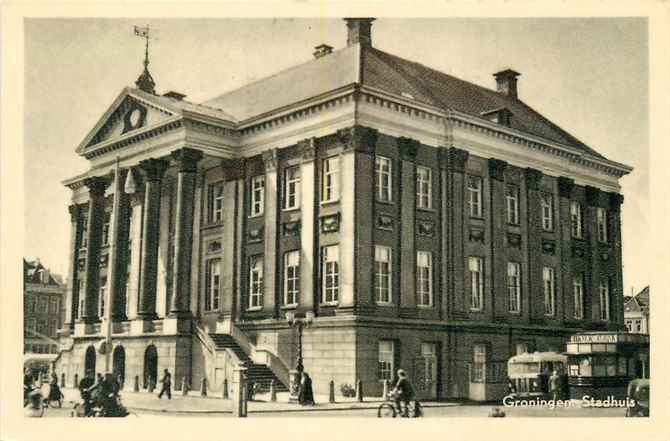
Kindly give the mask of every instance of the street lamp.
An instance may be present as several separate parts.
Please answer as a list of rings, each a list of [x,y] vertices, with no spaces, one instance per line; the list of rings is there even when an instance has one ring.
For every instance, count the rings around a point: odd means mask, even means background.
[[[298,353],[295,368],[289,371],[290,383],[289,387],[290,391],[290,402],[298,402],[300,378],[304,368],[303,364],[302,343],[303,329],[311,324],[314,319],[314,313],[311,311],[306,312],[304,318],[297,318],[294,311],[286,311],[286,320],[290,327],[298,328]]]

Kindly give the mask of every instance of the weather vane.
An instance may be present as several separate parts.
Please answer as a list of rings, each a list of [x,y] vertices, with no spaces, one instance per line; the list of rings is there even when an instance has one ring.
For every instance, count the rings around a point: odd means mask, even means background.
[[[152,94],[155,94],[155,83],[151,75],[148,70],[149,60],[149,49],[150,29],[148,25],[144,27],[134,26],[134,35],[146,39],[145,49],[144,70],[136,82],[136,84],[139,89]]]

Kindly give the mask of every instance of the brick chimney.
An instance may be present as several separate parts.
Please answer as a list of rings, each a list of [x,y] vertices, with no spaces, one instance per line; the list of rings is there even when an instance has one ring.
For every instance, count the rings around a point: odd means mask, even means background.
[[[516,99],[518,98],[517,81],[517,77],[521,75],[521,74],[511,69],[507,69],[493,74],[496,80],[497,87],[497,91],[502,94],[510,97]]]
[[[371,29],[372,23],[376,18],[344,18],[348,29],[347,42],[347,46],[351,46],[359,43],[363,46],[371,47],[372,45]]]
[[[330,46],[326,44],[322,44],[315,47],[315,51],[313,52],[313,56],[317,59],[329,54],[332,53],[333,47]]]

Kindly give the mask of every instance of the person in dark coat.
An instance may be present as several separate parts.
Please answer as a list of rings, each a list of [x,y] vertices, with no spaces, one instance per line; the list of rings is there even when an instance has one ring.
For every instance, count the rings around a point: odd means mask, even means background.
[[[80,394],[82,399],[84,403],[84,414],[87,416],[91,414],[93,405],[92,398],[92,391],[95,386],[95,381],[93,377],[93,372],[89,370],[86,372],[86,376],[80,381],[79,386]]]
[[[160,393],[158,394],[158,398],[161,399],[164,393],[166,394],[168,399],[171,399],[171,375],[168,370],[169,369],[164,369],[164,374],[162,380],[161,378],[162,387]]]
[[[312,381],[310,377],[307,373],[303,371],[301,375],[300,387],[298,400],[301,405],[315,405],[312,386]]]
[[[398,409],[402,409],[401,403],[404,403],[404,416],[407,417],[409,413],[409,406],[410,402],[414,397],[414,392],[411,383],[410,383],[404,370],[400,368],[397,372],[398,379],[393,391],[395,404]]]

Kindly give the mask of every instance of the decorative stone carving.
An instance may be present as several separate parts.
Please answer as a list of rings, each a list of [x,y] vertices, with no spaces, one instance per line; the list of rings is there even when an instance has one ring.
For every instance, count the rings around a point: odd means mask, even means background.
[[[340,215],[339,213],[335,213],[337,214],[329,215],[321,217],[321,231],[324,233],[335,232],[339,231]]]
[[[442,148],[438,149],[438,165],[440,169],[444,170],[448,169],[449,165],[449,152],[450,151],[445,148]]]
[[[202,159],[203,155],[201,151],[188,148],[182,148],[171,153],[171,157],[178,163],[179,167],[179,172],[184,172],[193,173],[197,171],[197,163]]]
[[[220,252],[222,248],[222,244],[220,240],[211,240],[207,245],[207,253],[216,253]]]
[[[572,249],[572,253],[573,257],[577,257],[582,258],[584,257],[586,253],[584,249],[580,247],[573,247]]]
[[[484,243],[485,239],[485,233],[483,228],[471,227],[470,226],[469,233],[469,241],[473,242],[477,242]]]
[[[508,164],[506,161],[501,160],[493,158],[488,159],[489,176],[493,179],[500,181],[504,181],[504,172]]]
[[[512,233],[508,232],[506,237],[507,239],[507,243],[509,247],[516,248],[520,249],[521,245],[521,235],[516,233]]]
[[[374,153],[378,136],[378,130],[358,125],[356,125],[351,127],[338,130],[337,135],[344,147],[344,151],[354,150],[355,151],[365,153]]]
[[[299,236],[300,234],[300,230],[301,226],[300,222],[296,221],[297,222],[288,222],[283,224],[283,228],[282,233],[284,237]]]
[[[297,144],[299,154],[303,162],[313,161],[316,155],[317,146],[315,137],[311,137],[300,141]]]
[[[380,229],[392,231],[393,229],[393,217],[391,216],[381,214],[377,216],[376,221],[376,226]]]
[[[567,198],[567,199],[571,198],[573,187],[574,189],[574,180],[567,177],[562,176],[557,178],[559,192],[559,196],[563,198]]]
[[[90,195],[95,196],[104,196],[105,191],[110,182],[108,179],[101,177],[89,177],[84,180],[84,185],[88,187]]]
[[[599,197],[600,191],[598,188],[590,186],[586,186],[585,189],[586,201],[587,205],[594,206],[598,206],[599,204]]]
[[[397,138],[397,143],[400,155],[402,160],[409,161],[414,161],[418,148],[420,144],[417,140],[410,138],[405,137]]]
[[[78,260],[78,270],[80,271],[84,271],[85,269],[86,264],[86,260],[85,258],[81,258],[79,259]]]
[[[450,169],[457,172],[464,173],[466,164],[469,157],[469,152],[464,150],[453,147],[449,148],[449,159]]]
[[[243,179],[245,175],[245,163],[244,159],[234,159],[224,159],[221,161],[221,165],[223,172],[224,177],[224,181],[231,181],[241,179]]]
[[[109,261],[109,257],[108,254],[103,254],[99,256],[99,263],[100,267],[107,267]]]
[[[277,169],[278,159],[278,150],[275,148],[262,153],[262,157],[265,167],[266,172],[274,171]]]
[[[607,261],[610,259],[610,254],[608,251],[604,251],[600,253],[600,256],[601,260],[606,262]]]
[[[263,240],[264,234],[264,229],[261,225],[261,227],[254,229],[250,229],[248,233],[248,241],[251,243],[257,242],[261,242]]]
[[[530,168],[525,168],[525,176],[528,189],[533,190],[539,190],[540,183],[542,178],[542,172],[536,169]]]
[[[543,253],[551,255],[555,254],[556,243],[552,240],[544,239],[542,241],[542,249]]]
[[[168,162],[161,159],[151,158],[141,161],[139,164],[140,170],[141,170],[146,181],[159,181],[168,167]]]
[[[128,109],[125,113],[123,118],[124,126],[122,132],[123,133],[143,127],[145,123],[146,119],[147,112],[147,108],[135,100],[131,100],[130,105]]]
[[[419,235],[429,237],[434,237],[435,233],[435,226],[433,222],[425,221],[419,221],[417,224],[417,231]]]

